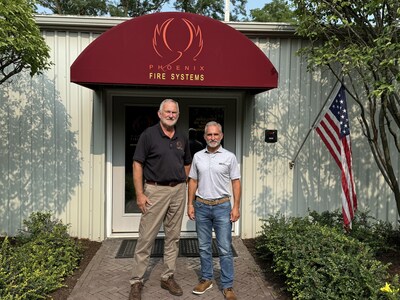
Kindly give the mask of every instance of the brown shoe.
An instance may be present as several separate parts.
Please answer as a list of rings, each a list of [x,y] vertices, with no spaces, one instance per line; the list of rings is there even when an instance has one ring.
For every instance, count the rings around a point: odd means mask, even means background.
[[[161,287],[164,289],[168,290],[172,295],[179,296],[183,295],[183,292],[181,288],[176,282],[173,277],[173,275],[172,275],[166,280],[161,280]]]
[[[141,300],[141,293],[143,286],[144,285],[140,282],[138,282],[131,285],[131,288],[129,296],[129,300]]]
[[[237,298],[232,288],[227,288],[223,290],[223,295],[224,295],[226,300],[237,300]]]
[[[203,294],[205,292],[213,287],[213,284],[211,280],[209,280],[201,279],[199,283],[197,285],[193,290],[193,293],[199,295]]]

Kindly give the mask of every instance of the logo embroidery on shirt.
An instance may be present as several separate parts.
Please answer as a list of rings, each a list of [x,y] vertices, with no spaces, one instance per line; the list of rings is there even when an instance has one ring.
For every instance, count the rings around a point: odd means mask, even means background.
[[[176,146],[178,150],[182,150],[183,151],[184,150],[183,143],[181,141],[177,141]]]

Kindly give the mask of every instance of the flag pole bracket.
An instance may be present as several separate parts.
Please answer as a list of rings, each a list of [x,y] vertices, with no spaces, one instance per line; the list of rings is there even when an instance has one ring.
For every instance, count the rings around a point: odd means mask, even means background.
[[[295,165],[295,161],[293,160],[289,162],[289,168],[292,170],[293,169]]]

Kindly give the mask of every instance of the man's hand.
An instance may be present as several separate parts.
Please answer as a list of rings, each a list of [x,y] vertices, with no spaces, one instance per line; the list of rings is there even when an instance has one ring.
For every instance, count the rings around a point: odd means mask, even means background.
[[[139,194],[141,195],[136,195],[137,200],[136,198],[138,208],[140,209],[143,214],[147,211],[147,207],[152,205],[151,201],[148,198],[145,194]]]
[[[240,217],[240,212],[238,208],[234,207],[233,207],[231,211],[230,218],[231,222],[236,222]]]
[[[193,205],[188,205],[187,212],[187,214],[190,220],[195,220],[195,210]]]

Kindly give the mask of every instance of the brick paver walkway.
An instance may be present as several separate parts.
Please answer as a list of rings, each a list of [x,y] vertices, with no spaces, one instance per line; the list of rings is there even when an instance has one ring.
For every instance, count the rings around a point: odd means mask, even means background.
[[[121,243],[122,239],[108,239],[103,242],[101,247],[82,275],[68,299],[71,300],[107,300],[128,299],[130,289],[129,280],[131,272],[131,259],[123,258],[116,259],[115,257]],[[220,290],[219,279],[220,268],[219,267],[218,258],[214,258],[214,268],[215,276],[214,287],[201,296],[192,294],[193,287],[197,284],[200,270],[199,258],[193,258],[179,257],[177,263],[177,271],[175,278],[182,288],[184,293],[181,297],[174,296],[160,287],[160,277],[162,265],[162,258],[151,258],[142,295],[142,300],[153,300],[174,299],[187,300],[194,299],[198,300],[203,299],[211,300],[216,299],[225,299]],[[257,265],[240,238],[234,238],[233,245],[239,257],[234,257],[235,269],[235,279],[234,288],[239,300],[253,300],[257,299],[274,300],[272,288],[269,287]]]

